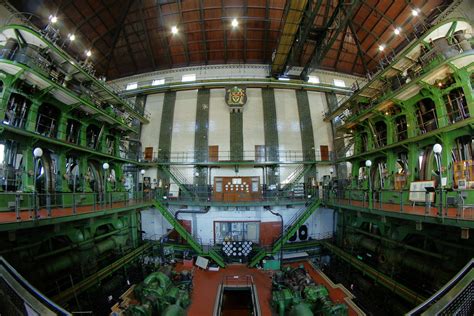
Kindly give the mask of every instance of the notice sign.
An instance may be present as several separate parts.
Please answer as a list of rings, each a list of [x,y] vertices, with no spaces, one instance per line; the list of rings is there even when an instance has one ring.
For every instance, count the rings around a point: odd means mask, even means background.
[[[425,188],[429,187],[434,188],[435,182],[436,181],[431,180],[429,181],[420,181],[412,182],[410,183],[410,187],[409,200],[413,202],[426,202],[426,192],[427,192]],[[429,200],[430,202],[434,202],[435,193],[430,191],[429,196]]]

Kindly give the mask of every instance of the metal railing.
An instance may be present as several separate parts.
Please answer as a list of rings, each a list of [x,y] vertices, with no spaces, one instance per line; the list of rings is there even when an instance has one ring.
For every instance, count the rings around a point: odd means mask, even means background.
[[[216,153],[210,154],[207,149],[203,151],[189,151],[157,152],[153,152],[152,155],[142,152],[138,158],[140,161],[155,162],[195,163],[204,162],[218,162],[233,161],[232,159],[235,152],[227,151],[219,151]],[[254,150],[242,151],[238,153],[241,158],[239,161],[259,162],[265,162],[269,161],[274,162],[300,162],[305,161],[305,158],[314,156],[316,161],[332,161],[334,156],[332,151],[328,152],[327,156],[322,154],[320,150],[303,151],[301,150],[280,150],[266,149],[265,151],[259,152]]]
[[[467,196],[474,196],[474,190],[467,190],[435,189],[434,191],[396,190],[377,190],[342,188],[329,189],[327,188],[323,190],[323,200],[327,205],[347,206],[387,212],[397,212],[395,213],[418,215],[428,217],[435,217],[448,218],[460,220],[474,220],[474,204],[466,204]],[[440,202],[440,195],[442,199]]]
[[[346,109],[344,113],[339,115],[336,126],[342,126],[346,123],[357,119],[366,112],[371,110],[386,98],[385,97],[402,89],[405,84],[417,79],[422,75],[430,71],[436,64],[453,57],[464,53],[464,51],[459,44],[454,44],[448,46],[443,52],[434,47],[429,50],[419,57],[418,62],[414,62],[411,68],[408,69],[408,75],[404,77],[400,75],[395,76],[390,78],[390,81],[386,81],[382,86],[378,87],[379,93],[365,106],[354,107]],[[387,59],[381,64],[381,68],[377,73],[383,71],[395,59],[395,55],[391,55],[385,58]],[[343,99],[338,104],[337,109],[348,100]],[[330,116],[333,111],[330,113],[326,113],[326,117]],[[447,52],[449,49],[449,55]],[[376,76],[375,74],[372,78]]]
[[[401,139],[397,141],[405,140],[434,132],[438,129],[453,124],[451,120],[451,114],[449,113],[441,116],[437,115],[435,109],[431,109],[434,113],[435,117],[428,121],[421,123],[417,122],[415,128],[410,128],[406,130],[407,134],[405,139]],[[377,149],[381,149],[387,146],[391,145],[390,143],[380,147],[376,147],[375,145],[371,148],[365,148],[361,150],[360,148],[354,151],[353,155],[356,155],[364,153],[370,152]],[[470,113],[466,113],[463,117],[460,116],[458,121],[454,123],[458,123],[463,121],[470,117]],[[397,133],[397,137],[399,137],[405,131],[400,131],[400,133]],[[351,156],[346,154],[346,158]]]
[[[82,192],[70,193],[37,193],[33,192],[29,193],[19,192],[0,192],[0,199],[3,203],[0,207],[0,223],[16,222],[47,219],[57,217],[70,216],[101,211],[151,203],[153,196],[139,191],[137,192],[115,192],[95,193]]]
[[[406,315],[472,315],[474,307],[474,285],[473,281],[474,275],[474,259],[471,259],[451,280],[432,296],[427,300],[407,313]]]
[[[7,57],[4,53],[0,58],[24,64],[60,85],[65,86],[66,84],[64,81],[65,76],[57,75],[61,74],[47,58],[42,56],[40,52],[34,49],[30,48],[30,51],[19,51],[18,49],[8,56]],[[83,86],[71,86],[71,85],[66,88],[78,97],[84,99],[91,106],[105,113],[109,116],[127,125],[131,128],[136,129],[136,126],[133,126],[133,121],[122,111],[109,105],[104,103],[98,95],[93,91]]]
[[[317,188],[310,186],[305,186],[302,192],[298,191],[301,188],[296,188],[292,190],[285,191],[276,189],[259,189],[259,197],[252,197],[252,199],[239,200],[229,200],[225,199],[220,196],[215,196],[213,191],[212,186],[202,185],[196,185],[188,184],[187,187],[192,196],[187,195],[180,192],[171,192],[167,189],[162,188],[161,187],[144,194],[149,194],[156,197],[159,200],[168,203],[190,203],[194,202],[207,204],[208,203],[217,203],[248,205],[266,203],[272,204],[275,203],[305,203],[309,197],[319,197],[319,192]]]

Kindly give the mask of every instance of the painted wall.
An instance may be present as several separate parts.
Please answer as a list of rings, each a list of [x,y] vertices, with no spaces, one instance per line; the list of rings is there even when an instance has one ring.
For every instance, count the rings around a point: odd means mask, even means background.
[[[264,224],[263,231],[268,234],[262,235],[262,228],[260,228],[260,239],[264,242],[268,242],[275,239],[280,235],[279,226],[279,218],[260,207],[255,207],[239,208],[233,207],[221,208],[211,207],[210,211],[205,214],[180,214],[179,219],[191,224],[191,231],[194,237],[199,237],[204,244],[213,244],[214,240],[214,221],[258,221]],[[334,233],[333,209],[321,208],[314,212],[312,216],[304,223],[308,228],[308,235],[314,239],[322,239]],[[141,212],[142,216],[142,227],[144,238],[155,238],[167,232],[171,227],[158,211],[150,210],[146,210]],[[283,215],[284,227],[292,219],[294,215],[301,210],[297,208],[274,207],[273,211],[278,212]],[[275,236],[269,236],[268,232],[273,232]],[[271,226],[276,229],[267,229]],[[186,210],[193,210],[192,207]]]
[[[146,102],[146,108],[151,114],[150,124],[143,125],[141,137],[142,147],[153,147],[155,158],[163,147],[169,148],[174,161],[190,161],[193,157],[196,132],[196,118],[197,104],[198,90],[177,91],[175,99],[165,97],[165,93],[149,95]],[[290,160],[295,157],[301,156],[303,148],[301,130],[301,118],[298,109],[297,97],[294,90],[277,89],[273,90],[275,98],[276,127],[281,160]],[[229,160],[231,145],[231,114],[225,102],[225,89],[211,89],[209,101],[208,137],[208,146],[219,146],[219,160]],[[255,145],[265,145],[265,136],[264,129],[265,121],[263,107],[262,90],[258,88],[247,89],[248,100],[242,114],[243,155],[245,160],[253,160],[255,156]],[[314,144],[308,146],[315,151],[316,157],[319,157],[320,145],[327,145],[332,151],[332,134],[330,125],[323,121],[322,115],[327,109],[325,93],[308,91],[307,94],[313,132]],[[213,170],[212,175],[230,175],[261,176],[261,169],[248,168],[245,172],[235,173],[233,167]],[[289,165],[280,167],[279,176],[281,183],[292,173],[296,166]],[[193,177],[196,171],[191,167],[181,167],[181,173],[186,179],[187,183],[193,183]],[[171,133],[171,143],[166,145],[160,144],[160,131],[164,133]],[[157,178],[157,170],[148,169],[145,175],[153,179]],[[318,170],[318,179],[329,172],[329,167],[325,168],[321,167],[321,171]],[[163,115],[163,108],[174,108],[172,115]],[[174,106],[164,106],[165,100],[174,100]],[[169,124],[169,129],[161,127]],[[176,192],[176,186],[172,186]],[[172,122],[168,121],[171,116]]]

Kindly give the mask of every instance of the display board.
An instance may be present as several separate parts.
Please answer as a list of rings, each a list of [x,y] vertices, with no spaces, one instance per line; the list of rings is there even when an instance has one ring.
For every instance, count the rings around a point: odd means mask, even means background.
[[[430,187],[434,188],[435,184],[435,181],[429,180],[431,181],[415,181],[410,183],[410,187],[409,200],[413,202],[426,202],[426,189],[424,188]],[[429,200],[430,202],[434,202],[435,193],[431,192],[430,194],[429,192]]]

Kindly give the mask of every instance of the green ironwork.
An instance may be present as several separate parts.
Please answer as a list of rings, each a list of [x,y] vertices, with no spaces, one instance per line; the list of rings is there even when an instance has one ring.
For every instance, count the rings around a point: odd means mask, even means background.
[[[197,242],[193,237],[182,225],[164,205],[160,201],[155,201],[154,206],[173,227],[179,234],[192,248],[196,253],[200,255],[209,257],[216,262],[219,266],[224,267],[225,263],[222,257],[214,250],[210,248],[206,253],[202,246],[202,245]]]
[[[359,260],[360,259],[355,258],[336,246],[328,242],[322,241],[321,244],[326,248],[339,257],[350,264],[357,269],[388,289],[392,291],[409,302],[417,304],[421,303],[426,300],[426,298],[412,290],[394,280]]]
[[[314,212],[314,211],[320,207],[321,203],[320,199],[314,199],[308,206],[301,214],[297,214],[298,216],[293,222],[292,220],[283,233],[277,241],[273,243],[270,250],[262,248],[252,257],[249,263],[249,267],[253,267],[259,263],[264,258],[269,255],[275,255],[287,242],[298,230]]]

